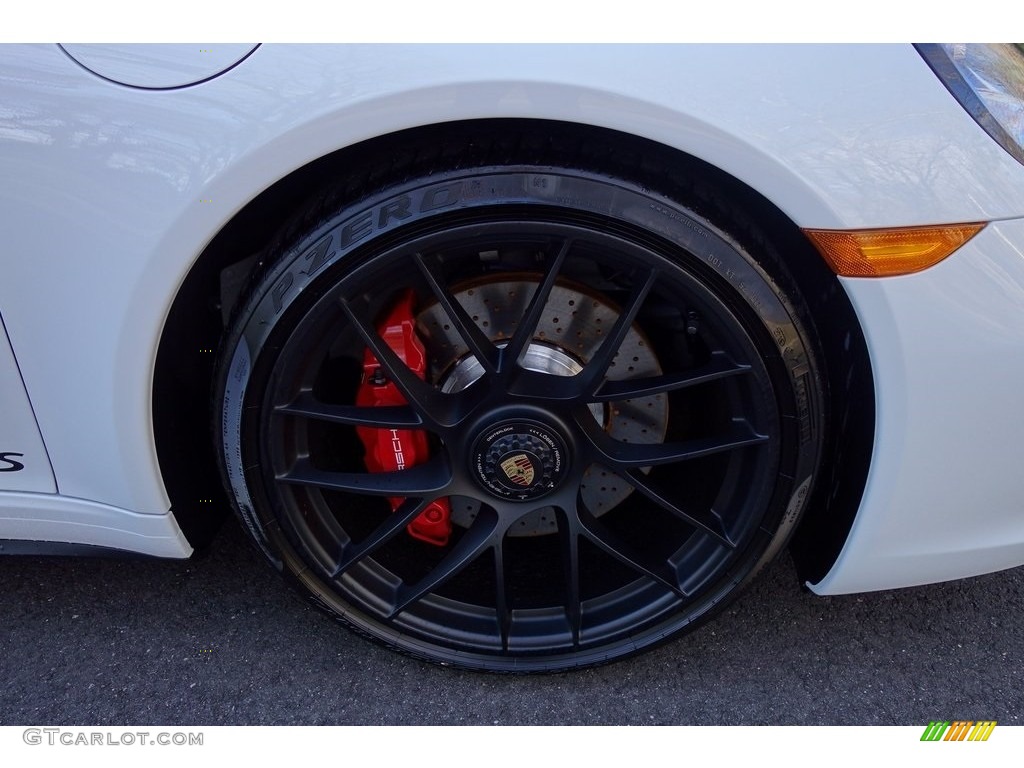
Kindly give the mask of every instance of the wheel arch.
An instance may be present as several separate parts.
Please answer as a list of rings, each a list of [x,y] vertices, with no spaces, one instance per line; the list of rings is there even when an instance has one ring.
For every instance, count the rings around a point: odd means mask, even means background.
[[[825,360],[832,405],[824,471],[792,543],[802,578],[814,581],[825,575],[840,552],[858,509],[867,474],[874,431],[873,381],[862,330],[844,290],[793,221],[765,196],[728,173],[693,156],[651,140],[605,128],[552,121],[517,119],[486,119],[427,125],[376,137],[330,153],[296,169],[249,200],[216,233],[193,264],[175,296],[160,339],[153,382],[154,434],[161,471],[174,515],[193,546],[203,547],[218,529],[229,508],[216,466],[209,425],[209,402],[215,354],[195,355],[195,349],[217,351],[232,305],[260,265],[262,252],[310,192],[335,179],[352,186],[372,185],[376,177],[389,178],[409,153],[430,153],[443,168],[472,163],[474,158],[457,156],[445,149],[467,134],[513,161],[528,162],[531,147],[509,137],[526,134],[547,143],[546,150],[584,143],[608,165],[601,170],[629,175],[642,183],[654,164],[669,164],[682,181],[694,174],[707,181],[750,219],[750,237],[760,239],[781,253],[809,306]]]

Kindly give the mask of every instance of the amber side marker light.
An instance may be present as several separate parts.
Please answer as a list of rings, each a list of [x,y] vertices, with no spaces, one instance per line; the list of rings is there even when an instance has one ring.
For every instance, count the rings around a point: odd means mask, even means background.
[[[984,227],[984,223],[852,231],[805,229],[805,233],[837,275],[848,277],[883,277],[912,274],[933,266],[947,257],[973,237]]]

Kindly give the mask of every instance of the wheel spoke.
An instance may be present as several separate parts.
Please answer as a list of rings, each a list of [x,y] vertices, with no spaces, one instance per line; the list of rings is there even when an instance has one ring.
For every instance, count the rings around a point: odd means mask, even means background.
[[[500,354],[498,349],[483,332],[458,301],[442,283],[442,279],[436,270],[436,266],[429,264],[422,254],[416,253],[414,259],[431,291],[460,335],[470,352],[480,363],[488,374],[497,371],[497,362]]]
[[[582,622],[582,597],[580,581],[579,544],[579,527],[562,509],[556,509],[559,536],[561,540],[563,571],[565,580],[565,608],[571,631],[574,648],[579,648]]]
[[[365,407],[325,403],[316,398],[310,390],[303,390],[290,404],[275,407],[275,413],[333,423],[380,428],[410,429],[422,426],[422,420],[410,406],[387,406]]]
[[[731,549],[735,549],[736,543],[727,532],[723,521],[717,512],[712,509],[705,511],[687,510],[668,498],[662,491],[655,487],[648,476],[637,470],[631,470],[625,474],[625,479],[639,492],[659,506],[688,524],[714,537],[723,544]]]
[[[647,396],[686,388],[730,377],[749,373],[751,369],[750,365],[734,363],[724,352],[714,352],[709,362],[701,366],[683,372],[644,378],[616,380],[605,380],[593,396],[592,401],[597,402],[616,401]]]
[[[563,242],[556,256],[552,259],[542,280],[537,286],[530,300],[525,312],[508,344],[502,349],[501,366],[504,371],[514,370],[533,337],[534,333],[568,253],[573,245],[572,239]]]
[[[349,543],[343,547],[336,566],[331,574],[331,578],[336,578],[341,575],[353,565],[374,552],[404,530],[406,526],[425,510],[432,500],[428,498],[406,498],[400,506],[390,515],[364,540],[358,544]]]
[[[482,509],[474,521],[458,541],[439,563],[427,575],[414,585],[402,585],[398,589],[388,618],[392,618],[452,578],[482,554],[485,550],[494,545],[494,534],[497,529],[498,517],[493,513],[486,513]]]
[[[582,502],[578,502],[577,516],[582,534],[590,541],[607,554],[623,563],[628,567],[646,576],[664,586],[681,598],[687,598],[688,594],[679,583],[678,575],[667,559],[658,560],[626,543],[613,533],[600,521],[583,508]]]
[[[363,319],[348,300],[341,299],[340,304],[344,312],[389,377],[420,416],[424,423],[433,424],[440,427],[446,426],[446,419],[440,416],[449,410],[445,397],[413,372],[384,341],[374,327]]]
[[[308,458],[297,459],[290,470],[277,476],[277,481],[289,484],[312,486],[324,489],[352,492],[372,496],[405,497],[411,496],[416,497],[424,496],[432,498],[443,495],[451,480],[451,474],[444,457],[439,455],[424,463],[398,471],[374,473],[354,473],[327,471],[316,468]]]
[[[658,274],[657,270],[650,268],[642,279],[634,282],[629,298],[612,327],[598,349],[586,364],[581,374],[584,385],[588,392],[593,392],[602,380],[630,330],[638,313],[655,282]]]
[[[508,652],[512,616],[508,598],[507,572],[505,567],[503,539],[493,543],[493,553],[495,569],[495,611],[503,650]]]
[[[590,438],[599,455],[598,461],[615,470],[654,466],[682,462],[765,443],[771,440],[769,436],[757,433],[745,419],[734,419],[725,435],[707,438],[699,438],[671,443],[626,443],[615,440],[601,432],[592,418],[593,427],[584,419]]]

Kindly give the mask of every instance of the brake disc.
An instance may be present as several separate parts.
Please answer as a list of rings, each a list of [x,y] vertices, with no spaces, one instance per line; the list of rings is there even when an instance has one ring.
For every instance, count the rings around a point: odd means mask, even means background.
[[[616,321],[620,312],[608,299],[575,284],[563,280],[554,286],[521,364],[529,370],[560,376],[573,376],[582,371]],[[539,281],[519,277],[515,280],[500,277],[464,283],[456,288],[454,296],[485,335],[499,346],[511,338]],[[430,378],[445,392],[457,392],[471,385],[484,371],[438,303],[425,307],[417,317],[417,330],[427,351]],[[592,403],[589,410],[610,438],[627,443],[655,443],[663,441],[667,429],[668,405],[664,392],[606,404]],[[635,322],[630,328],[606,374],[610,380],[653,377],[663,373],[658,360],[640,327]],[[632,492],[632,487],[621,477],[595,464],[587,469],[581,487],[581,499],[590,513],[599,517],[623,502]],[[537,536],[558,531],[555,516],[549,507],[526,513],[508,533],[514,536]],[[480,501],[464,497],[451,498],[452,523],[468,528],[480,508]]]

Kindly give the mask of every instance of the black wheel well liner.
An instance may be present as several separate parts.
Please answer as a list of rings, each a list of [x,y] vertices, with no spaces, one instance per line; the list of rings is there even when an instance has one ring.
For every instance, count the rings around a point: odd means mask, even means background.
[[[173,303],[161,337],[154,376],[153,409],[154,431],[161,470],[174,515],[189,541],[198,549],[207,545],[229,511],[229,504],[218,474],[211,436],[209,406],[214,364],[229,309],[264,250],[310,192],[329,182],[352,188],[372,186],[376,179],[392,178],[411,153],[428,153],[438,166],[451,169],[480,161],[464,148],[476,142],[490,161],[529,162],[534,151],[544,156],[558,153],[560,145],[578,152],[581,145],[602,163],[602,171],[629,176],[640,183],[663,174],[667,163],[680,178],[697,177],[712,184],[751,219],[752,229],[782,254],[809,308],[824,356],[831,402],[830,435],[824,458],[824,469],[791,545],[802,580],[817,581],[827,573],[845,542],[863,494],[874,436],[874,386],[865,340],[851,303],[835,276],[793,222],[761,194],[715,167],[675,149],[641,138],[603,128],[550,121],[490,119],[424,126],[378,137],[324,156],[296,170],[252,198],[213,238],[192,266]]]

